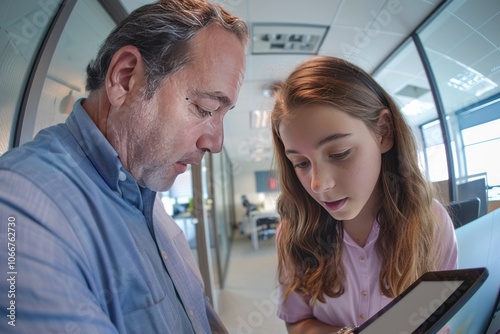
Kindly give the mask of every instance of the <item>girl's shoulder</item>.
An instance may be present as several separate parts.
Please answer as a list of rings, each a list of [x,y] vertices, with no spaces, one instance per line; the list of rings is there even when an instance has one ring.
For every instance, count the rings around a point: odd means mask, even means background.
[[[451,270],[457,268],[458,260],[458,255],[457,242],[455,234],[455,229],[447,208],[443,204],[436,200],[433,200],[432,206],[440,225],[436,230],[435,239],[437,243],[440,256],[438,257],[437,270]]]
[[[432,209],[437,219],[439,226],[436,230],[437,235],[438,233],[438,238],[449,238],[451,239],[454,235],[454,226],[449,212],[446,206],[439,201],[434,199],[432,203]]]
[[[432,208],[434,213],[441,222],[444,222],[450,220],[451,223],[451,219],[450,217],[447,209],[441,202],[436,199],[433,199],[432,204]]]

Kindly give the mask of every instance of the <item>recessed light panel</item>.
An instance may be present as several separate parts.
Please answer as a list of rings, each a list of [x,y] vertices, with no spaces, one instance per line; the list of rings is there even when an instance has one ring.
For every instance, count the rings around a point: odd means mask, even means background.
[[[328,30],[328,26],[295,25],[290,24],[254,24],[252,27],[252,54],[317,54],[326,34]]]

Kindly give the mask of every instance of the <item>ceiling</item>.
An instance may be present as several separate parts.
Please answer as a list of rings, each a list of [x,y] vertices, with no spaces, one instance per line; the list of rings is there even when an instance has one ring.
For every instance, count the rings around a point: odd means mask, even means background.
[[[371,72],[377,69],[375,77],[402,107],[418,99],[422,113],[409,118],[410,124],[417,126],[436,119],[437,115],[429,82],[414,45],[406,42],[413,31],[437,8],[446,8],[419,34],[435,75],[444,110],[449,114],[492,96],[499,96],[500,92],[500,0],[218,0],[214,0],[247,22],[251,33],[251,42],[247,50],[247,74],[236,106],[225,118],[225,149],[236,170],[242,173],[270,169],[272,150],[270,128],[252,128],[250,111],[262,111],[261,118],[272,108],[273,100],[266,92],[271,84],[286,77],[294,67],[311,56],[296,52],[298,46],[305,45],[305,50],[314,49],[314,39],[299,35],[315,34],[326,29],[326,35],[319,39],[317,54],[343,57]],[[116,24],[97,1],[77,1],[67,26],[62,33],[49,68],[42,96],[36,119],[35,130],[64,120],[65,115],[55,112],[52,106],[73,93],[73,98],[85,97],[85,77],[82,73],[89,59],[95,56],[102,40]],[[37,22],[43,11],[52,9],[52,4],[46,4],[49,8],[41,7],[32,1],[5,0],[0,3],[1,44],[7,49],[7,34],[22,34],[28,21]],[[23,55],[4,53],[2,69],[29,68],[31,59],[38,49],[29,39],[22,39],[16,46]],[[124,8],[129,12],[153,0],[121,0]],[[7,94],[23,86],[24,76],[12,76]],[[279,40],[278,36],[291,33],[294,42]],[[11,108],[8,97],[0,100],[3,110]],[[254,52],[270,46],[273,48],[258,54]],[[442,134],[437,132],[435,141],[442,140]],[[282,53],[293,44],[292,53]],[[391,55],[389,65],[380,66]],[[283,30],[277,25],[294,25]],[[417,98],[411,95],[419,92],[423,94]],[[463,87],[472,82],[473,88]],[[457,78],[468,80],[457,83]],[[49,124],[38,124],[39,119]]]
[[[307,26],[327,26],[327,32],[319,48],[318,54],[331,55],[345,58],[360,66],[369,72],[373,72],[443,1],[439,0],[270,0],[223,0],[219,2],[229,11],[245,20],[252,32],[253,27],[263,24],[290,24],[311,28]],[[278,53],[256,54],[252,53],[252,45],[263,40],[252,35],[253,39],[247,51],[247,72],[236,107],[225,118],[225,141],[224,146],[236,169],[267,170],[271,166],[272,148],[269,128],[252,128],[250,124],[250,110],[271,110],[273,101],[266,93],[266,87],[278,80],[283,80],[296,65],[310,57],[310,54],[288,54]],[[149,1],[144,0],[121,0],[128,12]],[[399,68],[399,77],[404,77],[405,72],[414,77],[425,76],[424,72],[412,73],[412,68]],[[384,76],[385,84],[391,85],[391,74]],[[270,34],[276,34],[276,27],[270,27]],[[301,34],[299,26],[293,33]],[[474,5],[475,10],[479,11],[480,7]],[[492,3],[497,0],[484,0]],[[497,4],[494,12],[498,12]],[[446,42],[446,37],[440,36]],[[398,89],[402,87],[398,82]]]

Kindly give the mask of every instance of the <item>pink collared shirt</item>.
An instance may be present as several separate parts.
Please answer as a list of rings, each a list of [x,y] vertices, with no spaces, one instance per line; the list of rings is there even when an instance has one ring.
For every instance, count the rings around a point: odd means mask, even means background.
[[[278,316],[287,322],[292,323],[309,318],[315,318],[322,322],[336,326],[359,326],[391,301],[392,299],[383,295],[379,287],[379,274],[381,266],[381,262],[376,253],[375,244],[380,232],[379,224],[375,222],[369,235],[366,245],[361,247],[346,233],[344,233],[344,241],[343,262],[347,277],[344,294],[337,298],[326,297],[326,303],[317,302],[313,307],[297,293],[292,293],[287,300],[285,308],[282,306],[283,286],[279,287],[280,297],[278,308]],[[437,270],[445,270],[456,269],[458,256],[456,239],[453,224],[445,208],[438,202],[434,200],[434,207],[437,215],[446,227],[438,239],[443,249],[443,257]]]

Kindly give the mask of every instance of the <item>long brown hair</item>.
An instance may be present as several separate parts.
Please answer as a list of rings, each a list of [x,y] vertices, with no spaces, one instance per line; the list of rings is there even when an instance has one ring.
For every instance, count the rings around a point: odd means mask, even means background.
[[[294,291],[310,297],[312,302],[325,302],[325,294],[330,297],[339,297],[344,291],[345,273],[342,262],[343,229],[342,222],[336,220],[305,191],[298,179],[291,163],[286,157],[279,130],[282,119],[292,117],[298,107],[310,104],[327,104],[363,121],[372,133],[380,134],[378,123],[380,111],[389,109],[392,126],[393,147],[382,156],[382,164],[378,187],[381,192],[378,216],[380,231],[376,246],[382,264],[379,276],[379,282],[382,293],[391,298],[399,294],[423,273],[436,268],[436,260],[439,256],[434,238],[438,227],[437,218],[432,209],[433,191],[419,168],[416,145],[411,131],[398,107],[381,86],[368,74],[357,66],[338,58],[323,56],[312,58],[298,66],[284,82],[280,84],[275,96],[276,100],[271,116],[275,159],[282,189],[277,205],[282,222],[277,243],[279,261],[278,272],[281,282],[286,284],[285,299]]]

